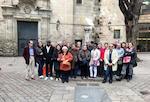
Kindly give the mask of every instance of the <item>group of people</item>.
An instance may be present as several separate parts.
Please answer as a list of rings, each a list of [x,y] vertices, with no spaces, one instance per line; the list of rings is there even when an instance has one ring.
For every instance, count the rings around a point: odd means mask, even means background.
[[[137,60],[137,54],[135,49],[132,43],[127,43],[125,42],[113,44],[113,43],[109,44],[107,43],[101,44],[103,43],[98,43],[98,44],[93,42],[87,43],[82,45],[81,42],[77,42],[76,44],[72,44],[66,43],[54,45],[49,41],[47,41],[45,47],[41,41],[38,41],[37,47],[33,46],[33,42],[34,41],[30,40],[27,45],[24,49],[23,56],[27,65],[27,69],[25,79],[29,81],[30,79],[35,80],[35,74],[34,70],[38,63],[38,75],[40,79],[49,80],[47,79],[53,80],[55,79],[56,81],[61,80],[63,84],[65,82],[69,83],[69,78],[75,78],[75,80],[78,75],[82,78],[80,79],[86,79],[91,78],[93,79],[99,77],[103,77],[103,79],[102,83],[106,83],[107,82],[112,83],[114,79],[118,81],[120,81],[123,79],[127,79],[127,81],[131,81],[133,74],[133,67],[137,66],[136,58]],[[46,66],[46,76],[43,75],[43,67]]]

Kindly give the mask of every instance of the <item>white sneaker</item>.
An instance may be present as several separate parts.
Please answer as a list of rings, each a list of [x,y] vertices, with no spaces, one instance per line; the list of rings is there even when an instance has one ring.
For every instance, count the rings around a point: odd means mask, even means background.
[[[56,82],[57,81],[60,79],[56,78]]]
[[[53,80],[53,77],[50,77],[50,80]]]
[[[44,80],[48,80],[48,76],[47,78],[46,76]]]
[[[45,77],[42,75],[38,77],[41,79],[43,79]]]

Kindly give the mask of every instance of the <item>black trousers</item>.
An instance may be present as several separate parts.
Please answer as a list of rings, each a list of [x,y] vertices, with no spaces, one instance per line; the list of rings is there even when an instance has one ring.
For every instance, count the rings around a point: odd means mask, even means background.
[[[88,77],[89,75],[89,69],[88,66],[89,68],[88,64],[81,64],[81,77]]]
[[[123,64],[118,64],[117,66],[117,70],[116,74],[117,76],[121,76],[121,72],[122,70]]]
[[[69,79],[70,71],[61,71],[61,78],[62,82],[69,82]]]
[[[100,65],[98,69],[99,69],[98,72],[99,76],[102,77],[104,76],[104,61],[100,61]]]
[[[49,73],[50,70],[50,77],[54,76],[53,75],[52,68],[53,62],[51,61],[46,61],[46,77],[48,77]]]

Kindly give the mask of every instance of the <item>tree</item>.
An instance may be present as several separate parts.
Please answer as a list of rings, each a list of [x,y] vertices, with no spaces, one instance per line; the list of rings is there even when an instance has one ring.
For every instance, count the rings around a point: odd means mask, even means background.
[[[128,42],[133,42],[136,46],[136,39],[138,35],[139,32],[138,27],[138,22],[140,14],[141,8],[143,1],[144,0],[119,0],[119,5],[120,9],[122,12],[124,16],[125,20],[126,29],[127,39]]]

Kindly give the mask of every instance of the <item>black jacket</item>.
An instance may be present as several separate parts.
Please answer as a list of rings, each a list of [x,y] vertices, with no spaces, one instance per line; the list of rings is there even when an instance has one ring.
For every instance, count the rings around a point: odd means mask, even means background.
[[[54,48],[55,47],[51,46],[48,53],[46,47],[46,45],[43,49],[43,55],[45,60],[47,61],[51,61],[53,56]]]

